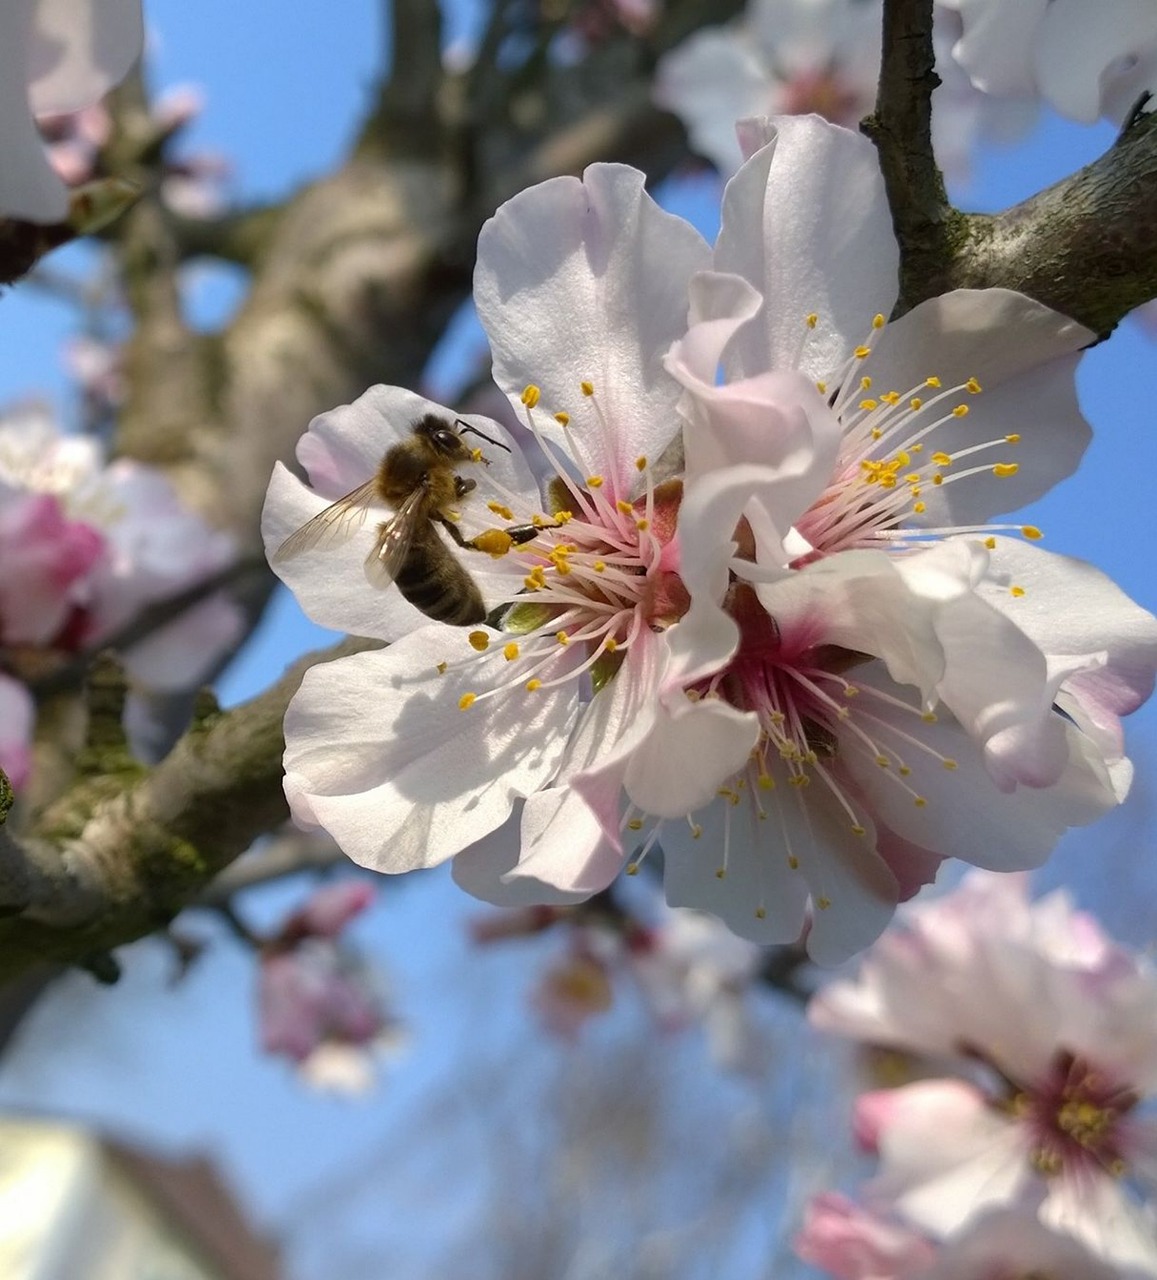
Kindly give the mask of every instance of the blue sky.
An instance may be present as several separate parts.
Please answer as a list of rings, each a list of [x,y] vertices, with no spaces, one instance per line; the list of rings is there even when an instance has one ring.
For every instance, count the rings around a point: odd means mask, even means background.
[[[261,1221],[290,1232],[297,1280],[437,1274],[435,1240],[469,1228],[486,1188],[481,1170],[503,1145],[525,1144],[529,1170],[543,1141],[534,1102],[556,1085],[572,1096],[578,1076],[647,1039],[629,1008],[572,1055],[536,1035],[522,1003],[543,945],[522,944],[482,957],[469,951],[462,923],[480,910],[437,872],[381,884],[379,904],[356,931],[389,972],[413,1039],[408,1054],[385,1071],[383,1089],[369,1101],[351,1104],[305,1092],[285,1067],[254,1052],[252,959],[211,920],[192,920],[189,928],[215,941],[210,954],[177,989],[166,986],[167,954],[154,943],[132,949],[122,984],[103,991],[82,975],[70,976],[44,1001],[0,1071],[0,1103],[78,1115],[153,1143],[214,1149]],[[239,195],[272,198],[325,169],[340,153],[372,83],[382,42],[377,4],[305,0],[296,3],[146,0],[155,35],[154,83],[161,88],[188,79],[206,87],[208,105],[190,140],[227,152],[237,164]],[[1147,607],[1157,607],[1157,585],[1151,539],[1157,436],[1152,419],[1157,345],[1128,323],[1084,360],[1079,388],[1096,436],[1082,471],[1034,507],[1029,517],[1045,529],[1048,548],[1093,560]],[[1069,837],[1041,882],[1066,883],[1137,941],[1149,941],[1127,904],[1152,893],[1152,837],[1146,835],[1157,712],[1142,711],[1130,726],[1140,772],[1137,802],[1093,831]],[[805,1129],[829,1101],[823,1054],[810,1048],[778,1087],[802,1091],[791,1099],[712,1077],[701,1043],[662,1042],[661,1082],[698,1144],[738,1117],[749,1140],[779,1134],[793,1107]],[[59,350],[72,325],[68,311],[30,287],[19,287],[1,299],[0,402],[37,393],[73,411]],[[982,209],[1000,208],[1046,185],[1105,148],[1113,131],[1081,129],[1050,118],[1028,146],[982,154],[968,202]],[[293,656],[327,638],[282,594],[221,688],[229,702],[260,689]],[[302,885],[280,884],[250,895],[242,906],[255,925],[271,924],[302,897]],[[766,1256],[779,1219],[770,1209],[740,1227],[748,1257]],[[709,221],[713,187],[702,180],[673,199],[679,212]],[[540,1191],[531,1172],[511,1186],[511,1205],[533,1213]],[[230,286],[219,281],[200,296],[205,317],[229,304]],[[787,1036],[793,1015],[767,1011],[769,1034]],[[480,6],[455,8],[455,32],[468,31]],[[52,266],[67,270],[79,255],[61,254]],[[779,1187],[777,1205],[799,1191]],[[334,1253],[339,1228],[347,1254]],[[452,349],[438,367],[453,371]],[[1104,875],[1123,866],[1128,878]]]

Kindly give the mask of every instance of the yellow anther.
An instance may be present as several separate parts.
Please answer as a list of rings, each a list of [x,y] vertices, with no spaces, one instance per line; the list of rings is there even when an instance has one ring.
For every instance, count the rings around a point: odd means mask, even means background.
[[[921,719],[924,723],[933,724],[938,722],[938,715],[933,711],[926,711],[921,714]]]
[[[479,462],[483,461],[483,454],[481,448],[475,448],[471,450],[471,461],[475,462]]]
[[[843,695],[847,698],[852,698],[858,696],[860,692],[859,687],[849,683],[844,686],[843,691]]]
[[[723,881],[726,877],[726,868],[720,867],[714,872],[717,879]]]
[[[525,688],[528,692],[532,692],[536,691],[542,687],[542,681],[538,678],[532,678],[526,682]]]
[[[865,375],[861,377],[861,388],[866,391],[870,389],[872,385],[872,380],[871,376]]]
[[[468,691],[461,696],[458,703],[460,710],[464,711],[470,708],[476,700],[477,695]]]
[[[815,329],[818,323],[819,318],[818,313],[813,312],[807,315],[805,323],[808,329]]]
[[[436,666],[439,675],[445,674],[445,673],[448,668],[447,662],[441,661]]]
[[[872,324],[873,329],[878,330],[883,328],[886,322],[884,315],[877,312],[873,319]]]
[[[899,393],[893,390],[882,394],[879,399],[890,406],[894,406],[899,402],[900,398]]]
[[[971,394],[979,394],[982,390],[981,383],[974,377],[970,377],[967,381],[965,385],[966,390]]]
[[[914,412],[918,412],[923,406],[923,401],[918,397],[912,397],[909,402],[909,407]]]
[[[968,415],[970,407],[965,404],[958,404],[951,411],[953,417],[958,418],[962,418]]]
[[[570,638],[568,634],[564,629],[556,633],[556,640],[560,645],[565,646],[570,643]]]
[[[942,451],[937,451],[931,455],[932,461],[938,466],[950,466],[953,460],[951,455]]]
[[[1006,443],[1013,445],[1020,443],[1021,439],[1021,435],[1018,433],[1011,433],[1004,437]]]
[[[519,656],[520,650],[519,645],[515,642],[508,642],[503,649],[503,654],[506,661],[513,661]]]
[[[870,411],[874,410],[878,407],[878,403],[875,399],[863,399],[859,404],[859,408],[864,411]]]
[[[861,837],[866,835],[866,828],[858,823],[852,824],[850,829],[853,834]]]
[[[827,383],[824,381],[817,381],[816,384],[817,391],[821,394],[827,394]]]
[[[871,349],[869,346],[863,345],[856,348],[853,353],[857,359],[865,359],[870,355]]]
[[[697,839],[701,838],[703,831],[702,827],[698,824],[694,824],[691,828],[691,834],[693,839]]]
[[[598,573],[604,573],[606,566],[604,561],[596,560],[591,566],[594,571]]]
[[[569,414],[563,411],[559,411],[553,415],[555,420],[561,425],[565,426],[569,424],[570,418]]]
[[[958,769],[958,762],[951,758],[945,758],[942,762],[943,768],[948,771],[954,771]]]
[[[755,917],[760,920],[765,919],[767,914],[765,906],[758,906],[755,911]]]
[[[640,531],[645,531],[649,528],[650,522],[645,518],[640,518],[635,523],[636,529]]]
[[[913,799],[914,806],[920,808],[926,807],[927,803],[927,799],[925,797],[917,795]]]
[[[607,637],[604,643],[605,652],[612,653],[618,649],[618,642],[612,637]]]
[[[627,825],[630,830],[637,831],[642,829],[643,825],[643,820],[635,818],[628,821]]]
[[[597,475],[587,476],[586,482],[587,486],[592,489],[596,489],[601,488],[604,483],[604,477]]]
[[[487,505],[490,511],[504,519],[509,520],[513,520],[513,512],[508,506],[496,501],[490,501]]]
[[[489,647],[490,637],[485,631],[476,630],[469,633],[468,640],[472,648],[479,652],[483,652]]]
[[[639,864],[636,862],[630,862],[625,869],[625,873],[629,876],[634,876],[638,874],[639,870]]]
[[[831,901],[827,896],[822,895],[815,899],[815,905],[817,909],[822,910],[830,909]]]
[[[1012,585],[1009,589],[1009,594],[1015,598],[1021,598],[1025,596],[1026,592],[1024,586]]]
[[[593,396],[595,390],[594,385],[591,381],[585,380],[580,383],[582,394],[587,397]]]
[[[528,591],[534,591],[541,590],[545,584],[543,581],[531,574],[526,576],[523,580],[524,588]]]
[[[871,438],[877,441],[883,437],[883,431],[879,428],[873,428],[871,431]]]
[[[616,500],[616,507],[619,512],[623,514],[631,514],[633,511],[633,507],[631,503],[623,499]]]
[[[787,858],[787,862],[790,869],[794,870],[798,870],[800,864],[797,856],[793,854],[789,854]]]
[[[932,478],[933,486],[939,486],[943,484],[944,479],[943,475],[939,473],[935,473]]]
[[[555,513],[553,519],[556,526],[564,525],[573,519],[573,513],[567,510],[561,510]]]
[[[911,773],[911,768],[905,765],[901,765],[898,770],[901,777],[908,777]]]
[[[890,765],[890,759],[886,756],[881,754],[875,757],[875,761],[879,767],[887,769]]]
[[[500,558],[506,554],[514,544],[511,535],[504,530],[493,529],[484,531],[471,540],[471,545],[476,549],[487,553],[496,558]]]
[[[913,508],[914,514],[921,515],[926,512],[926,503],[922,501],[919,501],[914,504]]]
[[[635,463],[636,469],[641,472],[647,468],[647,458],[642,455],[636,458]]]
[[[764,790],[771,790],[775,788],[775,779],[765,772],[758,775],[758,786]]]
[[[995,537],[990,536],[984,540],[985,547],[990,550],[995,550],[997,544]]]
[[[1043,537],[1043,533],[1038,527],[1030,525],[1021,526],[1021,533],[1026,539],[1033,540],[1039,540]]]
[[[925,385],[931,388],[936,389],[940,388],[941,384],[940,378],[936,376],[930,376],[925,379]]]
[[[540,389],[537,385],[529,384],[522,389],[521,400],[524,405],[529,408],[535,408],[539,402],[541,394]]]
[[[1015,463],[999,463],[994,466],[992,470],[994,475],[999,478],[1008,478],[1015,475],[1019,469],[1019,464]]]

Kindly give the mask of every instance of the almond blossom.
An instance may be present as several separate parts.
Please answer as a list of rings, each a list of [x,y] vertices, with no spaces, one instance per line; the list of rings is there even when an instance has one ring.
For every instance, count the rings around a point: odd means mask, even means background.
[[[986,1214],[946,1241],[936,1242],[882,1214],[874,1213],[838,1194],[826,1193],[813,1198],[794,1246],[800,1258],[839,1280],[1014,1280],[1048,1276],[1073,1280],[1140,1280],[1141,1273],[1131,1268],[1126,1272],[1097,1258],[1075,1240],[1051,1230],[1025,1212],[1000,1210]]]
[[[348,880],[318,889],[304,906],[292,914],[262,949],[259,996],[262,1046],[267,1053],[286,1056],[296,1063],[305,1081],[318,1088],[362,1093],[373,1083],[373,1060],[377,1052],[395,1046],[399,1026],[388,1010],[382,979],[341,936],[349,924],[369,907],[375,897],[373,888],[363,882]]]
[[[36,125],[36,116],[76,112],[92,104],[125,76],[142,51],[143,27],[140,0],[11,0],[5,5],[0,40],[0,127],[0,213],[37,222],[59,222],[66,218],[69,206],[66,187],[50,163]]]
[[[396,643],[309,671],[286,717],[286,792],[298,823],[324,827],[358,863],[391,872],[432,865],[456,854],[455,877],[473,894],[505,904],[583,900],[662,846],[669,902],[711,910],[753,942],[792,942],[806,926],[812,957],[835,962],[875,939],[895,908],[949,855],[1004,869],[1037,865],[1068,826],[1085,824],[1121,800],[1130,783],[1118,719],[1150,694],[1157,657],[1157,622],[1092,568],[997,535],[1032,527],[992,523],[991,515],[1037,496],[1075,467],[1089,435],[1071,381],[1085,329],[1006,290],[947,295],[886,326],[895,291],[896,252],[874,155],[867,141],[815,119],[786,119],[728,187],[715,259],[696,232],[652,205],[636,172],[608,165],[532,188],[504,206],[481,234],[475,298],[493,350],[495,376],[557,473],[540,496],[524,461],[495,448],[460,516],[464,540],[508,522],[538,529],[531,543],[499,542],[496,560],[462,550],[492,614],[474,631],[429,624],[395,591],[367,591],[360,566],[374,548],[378,518],[347,524],[345,541],[276,565],[314,620]],[[452,412],[397,388],[374,388],[355,404],[318,417],[298,447],[312,490],[279,467],[266,502],[265,537],[271,554],[295,528],[371,477],[384,451],[430,411],[452,421]],[[683,443],[683,479],[660,479],[656,463]],[[507,444],[499,425],[470,417],[461,423]]]
[[[14,789],[20,790],[31,772],[31,742],[35,711],[32,697],[22,684],[0,673],[0,768]]]
[[[962,1078],[935,1079],[865,1095],[857,1105],[857,1132],[881,1157],[881,1173],[867,1188],[871,1202],[891,1208],[916,1227],[940,1235],[953,1231],[986,1209],[1027,1204],[1051,1228],[1079,1240],[1099,1258],[1157,1275],[1157,1243],[1151,1211],[1140,1203],[1136,1189],[1157,1187],[1157,1130],[1143,1105],[1157,1089],[1157,972],[1149,962],[1111,943],[1092,919],[1075,910],[1062,892],[1029,905],[1022,878],[973,873],[955,893],[906,908],[899,923],[869,951],[858,979],[834,983],[816,997],[809,1012],[814,1023],[830,1031],[955,1062]]]
[[[231,538],[210,529],[200,517],[184,509],[168,480],[158,471],[124,458],[105,466],[100,447],[92,438],[61,434],[47,413],[32,405],[0,421],[0,642],[19,666],[20,650],[73,652],[109,641],[148,606],[208,579],[230,564],[235,554]],[[130,646],[124,656],[127,670],[140,685],[153,689],[193,688],[240,633],[242,621],[238,608],[217,592]]]
[[[726,178],[733,175],[744,159],[736,134],[737,122],[758,116],[816,114],[832,122],[854,128],[874,108],[879,72],[883,6],[870,0],[752,0],[742,17],[730,25],[702,28],[660,60],[655,87],[656,102],[682,118],[696,150],[709,159]],[[941,85],[933,99],[933,145],[939,164],[951,178],[967,178],[975,145],[980,136],[1011,139],[1032,124],[1032,106],[998,101],[977,91],[949,53],[960,32],[959,16],[951,10],[938,8],[934,32]]]
[[[1124,121],[1143,93],[1157,91],[1157,9],[1145,0],[1101,0],[1095,5],[1083,0],[940,0],[946,7],[959,11],[963,31],[952,52],[978,89],[998,97],[1042,98],[1063,115],[1089,124],[1103,116],[1118,122]]]

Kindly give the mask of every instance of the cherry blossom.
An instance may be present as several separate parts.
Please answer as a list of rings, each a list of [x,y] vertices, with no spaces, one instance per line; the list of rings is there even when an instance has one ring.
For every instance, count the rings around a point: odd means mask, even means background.
[[[881,1173],[869,1188],[871,1198],[925,1231],[941,1234],[954,1231],[983,1208],[1026,1203],[1036,1206],[1042,1222],[1080,1240],[1099,1257],[1157,1275],[1157,1246],[1152,1222],[1130,1187],[1157,1185],[1157,1131],[1141,1106],[1157,1089],[1157,972],[1149,962],[1115,945],[1060,892],[1029,905],[1021,877],[972,874],[955,893],[906,908],[899,923],[869,951],[858,979],[833,983],[813,1000],[809,1015],[817,1025],[842,1034],[955,1062],[965,1078],[929,1080],[864,1096],[857,1106],[857,1132],[881,1157]]]
[[[210,529],[202,519],[185,509],[167,479],[158,471],[124,458],[105,466],[100,448],[92,438],[62,435],[44,410],[31,406],[0,420],[0,642],[10,650],[27,647],[68,653],[108,641],[150,605],[210,578],[229,564],[235,555],[231,538]],[[182,689],[194,686],[240,633],[242,621],[238,608],[217,592],[130,646],[124,656],[128,672],[143,686],[154,689]]]
[[[4,96],[0,109],[4,132],[0,140],[0,209],[8,216],[39,222],[64,221],[69,210],[66,186],[51,165],[36,125],[36,116],[75,112],[93,103],[125,76],[142,50],[143,30],[140,0],[12,0],[4,9],[3,37],[0,41],[0,81]]]
[[[953,54],[978,89],[995,96],[1041,97],[1063,115],[1088,124],[1103,116],[1122,123],[1143,93],[1157,90],[1157,10],[1146,0],[1105,0],[1095,5],[1079,0],[940,0],[947,7],[958,11],[963,31]]]
[[[348,880],[319,889],[303,907],[291,915],[262,951],[259,994],[262,1046],[266,1052],[291,1058],[311,1086],[349,1092],[364,1092],[373,1082],[373,1062],[376,1052],[392,1047],[399,1027],[387,1008],[386,994],[380,977],[353,947],[340,940],[345,928],[373,902],[374,890],[364,882]]]
[[[703,28],[661,59],[656,79],[655,100],[684,120],[694,147],[729,178],[744,160],[737,134],[736,123],[757,116],[814,114],[852,129],[873,109],[879,72],[882,7],[871,0],[752,0],[741,19],[729,25]],[[1033,120],[1031,107],[998,102],[976,90],[949,53],[961,29],[957,13],[938,9],[934,32],[941,87],[933,99],[933,144],[939,164],[951,178],[967,178],[972,151],[979,136],[1011,138],[1023,132]]]

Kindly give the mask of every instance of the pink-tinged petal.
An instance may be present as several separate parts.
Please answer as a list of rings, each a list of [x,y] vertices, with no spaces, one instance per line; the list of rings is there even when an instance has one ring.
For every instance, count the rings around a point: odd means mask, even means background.
[[[840,742],[838,757],[866,794],[870,807],[893,832],[925,849],[996,870],[1023,869],[1041,865],[1067,827],[1086,825],[1117,802],[1103,765],[1077,730],[1067,725],[1068,765],[1054,785],[1044,788],[1018,787],[1012,793],[999,790],[985,769],[980,753],[959,726],[945,715],[933,723],[919,723],[888,704],[872,698],[874,718],[900,735],[917,737],[920,745],[914,743],[885,769],[850,736]],[[869,667],[857,670],[857,684],[876,687]],[[909,772],[897,779],[895,766],[901,763]]]
[[[1129,79],[1133,100],[1146,88],[1152,89],[1157,79],[1157,12],[1148,0],[1104,0],[1093,7],[1081,0],[1052,0],[1033,47],[1033,65],[1040,92],[1061,114],[1085,123],[1094,123],[1105,111],[1104,93],[1117,78]],[[1114,103],[1128,109],[1129,103]]]
[[[929,1240],[903,1225],[855,1204],[840,1193],[825,1193],[813,1198],[808,1204],[803,1225],[793,1241],[793,1249],[803,1261],[822,1268],[837,1280],[876,1280],[924,1273],[920,1269],[934,1260],[937,1251]]]
[[[882,1169],[865,1189],[869,1203],[891,1208],[916,1227],[937,1234],[951,1233],[984,1209],[1016,1202],[1032,1174],[1016,1125],[989,1106],[980,1092],[962,1081],[935,1080],[894,1089],[888,1125],[878,1135]]]
[[[376,544],[379,526],[391,513],[383,504],[372,507],[360,527],[344,542],[316,547],[286,561],[276,560],[276,552],[287,537],[331,504],[373,477],[387,450],[407,438],[414,423],[431,412],[452,422],[461,415],[402,388],[375,385],[354,402],[315,417],[296,450],[313,488],[307,487],[279,463],[272,476],[262,516],[263,541],[274,568],[315,623],[337,630],[383,639],[396,639],[429,621],[394,588],[381,592],[366,585],[364,563]],[[486,507],[487,483],[517,494],[531,511],[539,508],[537,484],[518,446],[503,426],[479,415],[463,415],[460,419],[508,447],[493,448],[478,440],[491,466],[468,468],[479,489],[461,504],[463,534],[469,537],[495,523]],[[445,538],[446,549],[462,561],[490,606],[508,597],[525,572],[483,554],[458,550]]]
[[[31,106],[36,114],[72,112],[90,104],[122,80],[140,56],[143,43],[143,21],[140,0],[37,0],[29,68]]]
[[[1114,1268],[1113,1276],[1124,1274],[1128,1280],[1150,1280],[1157,1275],[1157,1225],[1152,1205],[1140,1205],[1119,1181],[1106,1174],[1082,1179],[1054,1179],[1048,1185],[1048,1192],[1040,1209],[1041,1221],[1066,1236],[1080,1241],[1097,1257]]]
[[[736,122],[768,111],[773,90],[765,62],[751,42],[741,33],[725,28],[707,28],[697,32],[660,60],[655,82],[654,97],[658,105],[678,115],[687,128],[693,149],[710,160],[724,177],[730,177],[742,164],[744,157],[736,136]]]
[[[938,377],[944,390],[978,379],[983,390],[973,394],[964,391],[944,402],[943,414],[959,403],[966,404],[967,416],[952,419],[928,437],[927,447],[952,454],[1012,434],[1022,439],[1002,452],[991,449],[974,460],[983,463],[1016,462],[1017,473],[1003,478],[976,475],[957,483],[921,487],[927,511],[913,522],[931,527],[975,524],[1033,501],[1075,470],[1091,438],[1091,429],[1079,409],[1074,378],[1080,350],[1096,337],[1076,322],[1023,295],[1002,288],[979,291],[960,290],[926,301],[884,328],[874,343],[868,367],[875,388],[895,390],[902,396],[931,394],[922,386],[929,376]],[[1008,341],[1010,331],[1018,334],[1015,344]]]
[[[1134,602],[1101,571],[1083,561],[1051,553],[1017,540],[998,537],[990,560],[991,572],[979,587],[981,594],[1047,653],[1059,655],[1105,654],[1105,665],[1069,678],[1066,684],[1098,725],[1110,724],[1110,718],[1134,712],[1152,693],[1157,669],[1157,618]],[[1010,584],[1023,588],[1023,595],[1009,595]],[[1064,600],[1065,608],[1057,609],[1056,602]]]
[[[1052,0],[1019,0],[1015,4],[1004,0],[955,0],[951,6],[960,13],[964,28],[963,34],[953,51],[955,58],[969,73],[975,87],[995,96],[1030,96],[1036,89],[1032,65],[1032,53],[1041,22]]]
[[[532,875],[519,865],[523,845],[543,841],[542,873],[565,883],[571,859],[581,867],[574,878],[581,884],[602,880],[602,888],[620,871],[623,858],[608,845],[590,808],[567,786],[543,789],[516,805],[511,818],[495,831],[463,850],[452,862],[452,875],[459,887],[476,898],[503,907],[563,906],[586,900],[592,891],[582,887],[571,892]],[[607,859],[607,870],[601,874],[593,865],[600,854]]]
[[[509,671],[501,650],[474,655],[464,634],[447,627],[425,627],[385,650],[364,653],[310,669],[286,714],[286,791],[307,822],[321,824],[355,862],[391,873],[437,864],[504,823],[516,798],[532,794],[555,774],[577,709],[573,682],[532,692],[519,683],[462,711],[460,700],[502,684]],[[564,651],[541,673],[547,680],[574,660]],[[443,675],[436,668],[441,660],[450,665]]]
[[[572,435],[583,451],[580,467],[608,478],[624,494],[637,482],[636,457],[658,458],[677,430],[678,387],[662,368],[662,356],[686,328],[688,280],[710,264],[710,250],[688,223],[661,210],[644,190],[642,173],[620,165],[593,165],[579,178],[559,177],[530,188],[504,204],[481,230],[475,279],[475,302],[493,351],[495,380],[516,401],[526,384],[538,385],[547,414],[541,415],[543,433],[561,443],[562,431],[548,416],[561,411],[571,416]],[[594,397],[583,396],[581,383],[593,383]]]
[[[88,523],[68,519],[58,497],[51,494],[6,494],[0,489],[0,639],[9,644],[50,645],[77,604],[87,596],[84,582],[105,555],[106,541],[99,531]]]
[[[854,1104],[852,1126],[857,1145],[862,1150],[871,1154],[878,1154],[881,1136],[888,1128],[896,1113],[897,1090],[892,1089],[869,1090],[858,1095]]]
[[[35,710],[33,699],[24,686],[0,673],[0,766],[14,789],[19,790],[27,781],[32,765],[31,747]]]
[[[776,117],[776,141],[749,160],[729,183],[724,195],[722,228],[715,253],[715,269],[743,276],[764,296],[764,312],[735,338],[728,362],[733,376],[753,376],[769,369],[798,368],[812,378],[821,378],[845,359],[848,347],[870,333],[873,315],[890,311],[897,292],[898,255],[876,154],[867,139],[813,117]],[[806,329],[806,317],[818,315],[815,329]]]
[[[365,879],[348,878],[335,883],[326,885],[314,892],[308,901],[291,918],[294,926],[315,935],[331,938],[336,938],[354,918],[363,913],[376,898],[376,889]]]
[[[934,1264],[918,1273],[920,1280],[987,1280],[991,1277],[1036,1276],[1054,1276],[1069,1280],[1142,1280],[1142,1273],[1124,1273],[1066,1234],[1055,1231],[1038,1220],[1030,1206],[1006,1210],[996,1209],[979,1215],[938,1250]]]

